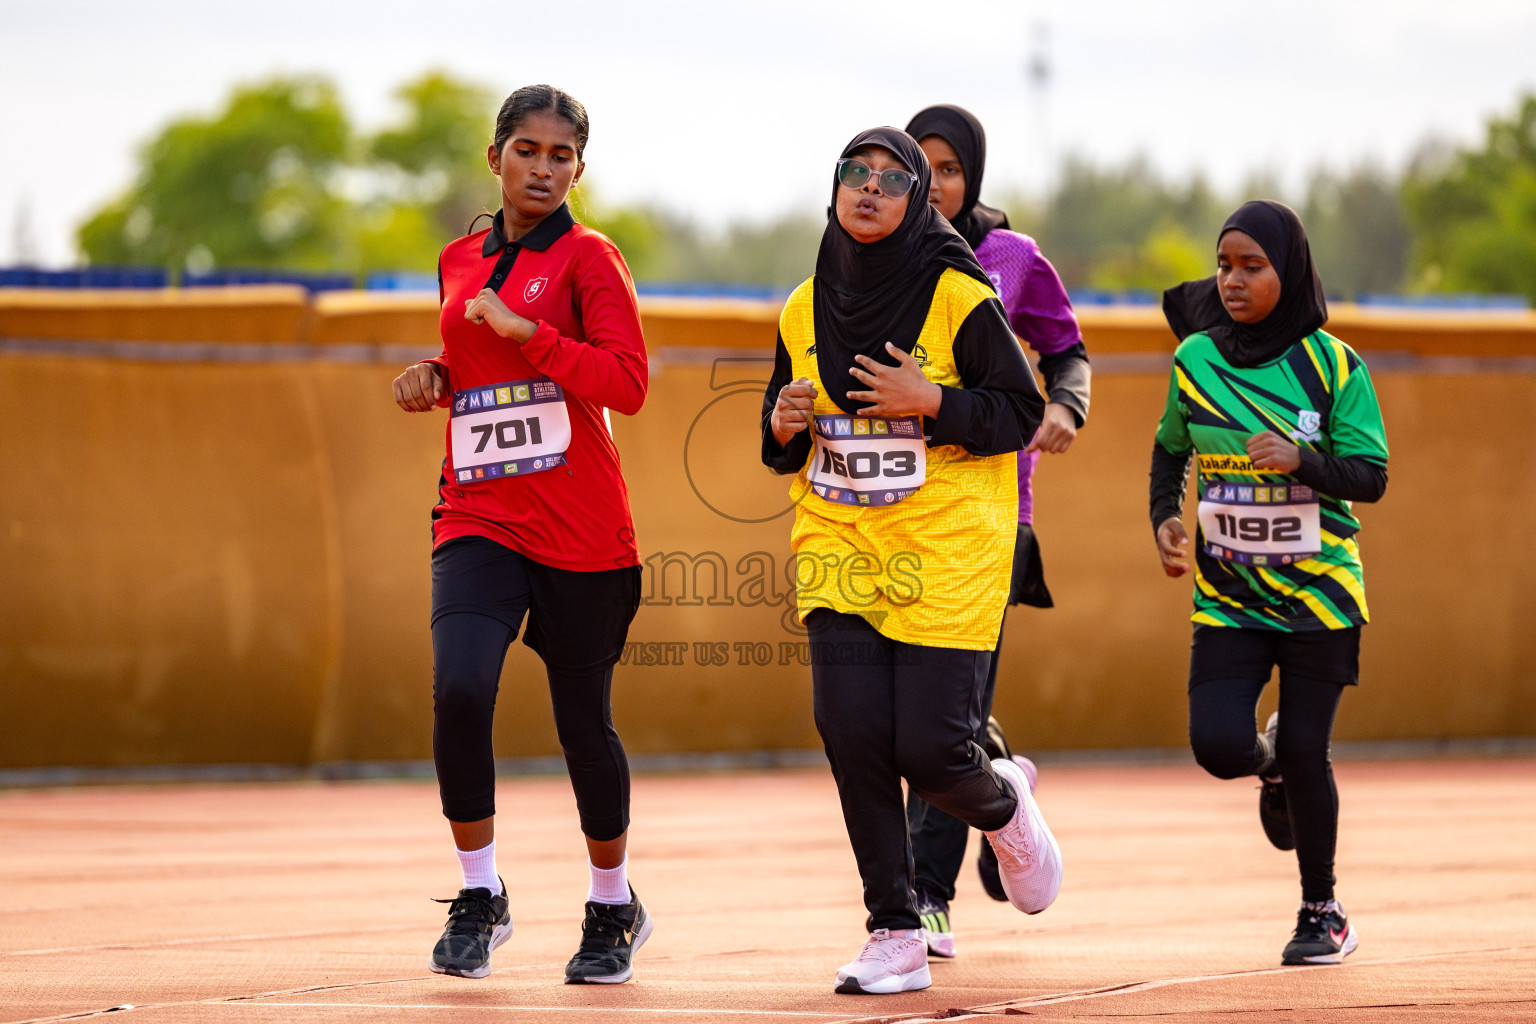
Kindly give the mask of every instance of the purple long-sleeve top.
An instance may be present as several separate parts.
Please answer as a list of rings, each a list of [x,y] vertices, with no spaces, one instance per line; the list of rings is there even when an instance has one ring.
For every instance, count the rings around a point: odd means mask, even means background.
[[[1072,410],[1079,426],[1087,419],[1090,372],[1079,325],[1059,276],[1032,237],[1002,228],[991,230],[974,252],[996,289],[1014,332],[1038,354],[1050,402],[1062,404]],[[1032,524],[1032,480],[1040,453],[1019,451],[1017,458],[1019,506],[1018,522]]]

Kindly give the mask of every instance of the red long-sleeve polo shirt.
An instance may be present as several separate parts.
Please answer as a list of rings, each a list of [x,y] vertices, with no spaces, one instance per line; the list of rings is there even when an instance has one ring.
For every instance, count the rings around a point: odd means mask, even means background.
[[[524,237],[509,243],[499,211],[489,229],[450,242],[439,257],[443,353],[432,361],[444,376],[443,406],[506,400],[506,390],[491,387],[543,377],[563,388],[572,437],[562,459],[552,468],[535,468],[531,459],[494,466],[490,474],[454,466],[452,419],[447,429],[447,454],[433,518],[434,547],[460,536],[484,536],[548,566],[579,571],[600,571],[639,564],[627,491],[604,408],[633,416],[642,406],[648,385],[648,363],[632,279],[619,251],[607,237],[576,223],[564,204]],[[512,311],[538,324],[533,337],[521,345],[463,317],[466,302],[489,286]]]

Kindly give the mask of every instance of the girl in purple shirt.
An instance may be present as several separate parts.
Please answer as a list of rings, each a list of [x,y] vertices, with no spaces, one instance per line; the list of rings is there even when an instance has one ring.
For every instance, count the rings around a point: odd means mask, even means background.
[[[1038,354],[1048,399],[1041,427],[1027,448],[1018,453],[1019,522],[1009,603],[1048,608],[1053,603],[1044,581],[1039,550],[1032,526],[1032,478],[1041,452],[1062,453],[1070,447],[1089,410],[1090,370],[1078,323],[1060,278],[1032,237],[1010,230],[1006,214],[979,202],[985,159],[985,132],[976,117],[960,107],[939,104],[919,112],[907,126],[907,133],[918,140],[933,169],[928,199],[967,241],[996,290],[1015,333]],[[946,958],[956,955],[948,911],[968,837],[967,825],[914,796],[909,799],[908,816],[915,861],[917,909],[927,934],[930,954]],[[990,758],[1011,757],[1000,727],[990,717],[1002,634],[983,693],[983,730],[976,738]],[[982,843],[979,867],[984,887],[994,899],[1006,900],[990,845]],[[1020,757],[1032,784],[1035,778],[1034,764]]]

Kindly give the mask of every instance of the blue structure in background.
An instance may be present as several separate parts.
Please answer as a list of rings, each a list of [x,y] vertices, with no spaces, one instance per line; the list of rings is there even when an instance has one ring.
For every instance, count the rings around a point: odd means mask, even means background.
[[[438,293],[438,282],[435,274],[419,272],[375,272],[367,276],[365,287],[370,291],[390,291],[425,292]]]
[[[759,301],[783,300],[788,292],[764,285],[738,284],[706,282],[638,282],[635,287],[640,296],[677,298],[732,299]],[[436,293],[438,289],[436,275],[429,273],[405,272],[379,272],[368,275],[365,288],[371,291],[403,291]]]
[[[1143,289],[1106,290],[1104,289],[1069,289],[1068,295],[1073,307],[1123,305],[1161,305],[1161,292]]]
[[[171,286],[170,274],[164,268],[144,267],[89,266],[70,270],[49,270],[27,267],[0,268],[0,287],[157,289]],[[359,279],[353,274],[299,272],[271,269],[220,269],[201,274],[184,273],[179,284],[186,288],[271,284],[292,284],[304,287],[312,293],[356,289]],[[1363,306],[1415,310],[1474,311],[1519,311],[1531,308],[1525,296],[1514,294],[1441,294],[1407,295],[1364,293],[1352,300]],[[782,301],[789,292],[766,285],[707,282],[640,282],[635,286],[640,296],[663,298],[727,299],[754,301]],[[1162,294],[1155,290],[1070,289],[1069,296],[1075,307],[1132,306],[1159,306]],[[370,273],[362,286],[370,291],[438,293],[436,274],[428,272],[399,271]],[[1330,301],[1340,301],[1340,297],[1330,296]]]
[[[181,285],[188,288],[268,284],[292,284],[304,287],[312,293],[328,291],[349,290],[356,288],[356,276],[349,274],[322,274],[260,269],[227,269],[198,274],[188,272],[183,275]]]
[[[25,267],[0,268],[0,287],[67,288],[163,288],[169,284],[168,272],[162,268],[136,267],[89,267],[67,270],[47,270]]]
[[[731,299],[761,301],[787,298],[788,293],[766,285],[735,284],[704,282],[637,282],[636,289],[638,295],[652,297]]]
[[[1380,293],[1363,293],[1354,300],[1361,305],[1415,309],[1464,310],[1525,310],[1530,308],[1525,296],[1513,294],[1448,294],[1404,295]]]

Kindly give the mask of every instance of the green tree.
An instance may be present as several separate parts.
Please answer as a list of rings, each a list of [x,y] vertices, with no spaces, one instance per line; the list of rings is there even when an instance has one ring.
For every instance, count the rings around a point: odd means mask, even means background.
[[[78,244],[90,262],[156,264],[174,268],[224,266],[328,268],[338,265],[346,251],[346,203],[332,188],[349,152],[350,127],[333,86],[321,77],[278,78],[236,88],[224,109],[212,118],[190,118],[174,122],[142,148],[138,178],[130,189],[84,223],[78,230]]]
[[[1318,169],[1310,178],[1305,201],[1299,211],[1306,226],[1316,266],[1329,294],[1352,298],[1367,292],[1398,292],[1405,284],[1413,238],[1404,209],[1400,180],[1373,164],[1363,164],[1344,174]]]
[[[607,235],[620,250],[634,278],[639,281],[653,281],[666,279],[671,252],[665,224],[660,217],[648,208],[638,207],[616,208],[601,213],[589,187],[582,187],[572,192],[572,212],[585,224]]]
[[[1144,158],[1135,158],[1117,167],[1100,167],[1080,158],[1068,157],[1058,176],[1059,188],[1042,204],[1013,203],[1010,210],[1015,228],[1036,237],[1069,288],[1112,286],[1107,282],[1124,282],[1123,287],[1165,288],[1184,278],[1176,276],[1193,270],[1199,275],[1214,270],[1214,237],[1227,209],[1199,175],[1180,185],[1169,184],[1159,177]],[[1192,244],[1206,250],[1197,267],[1190,257]],[[1212,239],[1208,248],[1201,240]]]
[[[811,275],[825,223],[823,218],[793,214],[760,224],[735,224],[722,231],[708,231],[689,218],[651,206],[608,207],[589,184],[572,193],[573,210],[581,221],[609,236],[619,248],[637,282],[764,285],[786,292]]]
[[[1512,117],[1491,119],[1482,148],[1460,150],[1444,160],[1420,159],[1410,169],[1403,186],[1404,203],[1414,232],[1413,261],[1416,287],[1423,290],[1522,294],[1536,303],[1536,94],[1523,95]]]
[[[388,174],[393,171],[387,190],[394,203],[426,207],[438,233],[433,256],[445,241],[463,233],[472,218],[496,199],[496,184],[487,166],[486,149],[491,140],[497,106],[494,94],[483,86],[459,80],[442,71],[431,71],[395,90],[406,114],[398,124],[375,135],[368,145],[369,156]]]
[[[1136,246],[1127,248],[1124,253],[1107,255],[1091,268],[1089,274],[1089,287],[1114,291],[1160,291],[1180,282],[1208,275],[1211,271],[1211,247],[1203,244],[1170,218],[1154,229]]]

